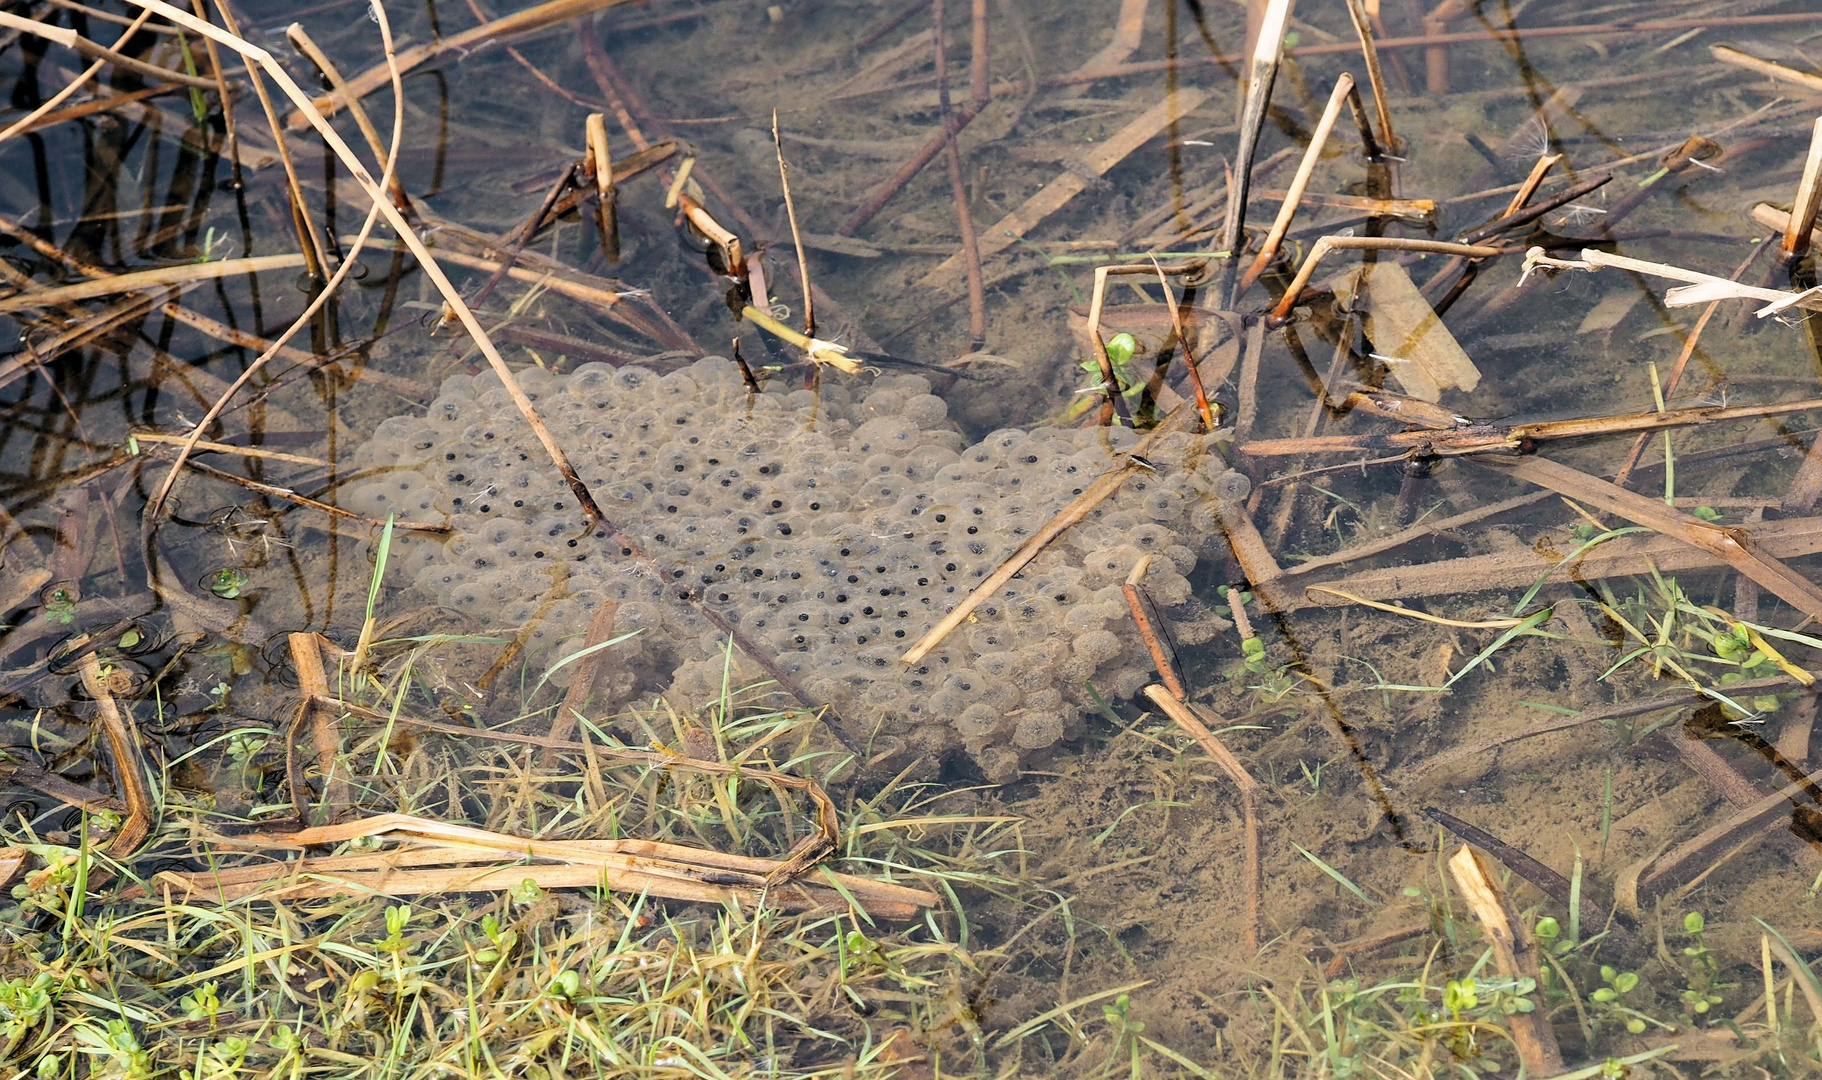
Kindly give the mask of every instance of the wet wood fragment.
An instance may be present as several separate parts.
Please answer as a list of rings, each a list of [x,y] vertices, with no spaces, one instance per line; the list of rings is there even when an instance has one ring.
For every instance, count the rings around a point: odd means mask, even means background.
[[[1171,95],[1145,111],[1118,132],[1084,152],[1076,162],[1005,217],[982,231],[979,237],[980,256],[984,259],[1013,245],[1029,231],[1089,187],[1093,179],[1103,175],[1167,127],[1202,104],[1209,97],[1205,91],[1187,88]],[[965,269],[965,258],[959,253],[946,260],[919,282],[917,288],[935,288],[955,281]]]
[[[1536,944],[1482,854],[1466,844],[1447,860],[1450,873],[1493,947],[1496,969],[1507,978],[1529,978],[1535,986],[1541,979]],[[1545,1009],[1539,1008],[1529,1013],[1515,1013],[1508,1018],[1509,1029],[1526,1071],[1532,1075],[1550,1076],[1563,1071],[1563,1061]]]

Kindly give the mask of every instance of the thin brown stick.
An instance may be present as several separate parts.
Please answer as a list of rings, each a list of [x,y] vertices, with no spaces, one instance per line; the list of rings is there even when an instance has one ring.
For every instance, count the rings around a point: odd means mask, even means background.
[[[338,67],[317,45],[300,24],[295,22],[286,28],[286,37],[294,47],[319,70],[334,91],[345,92],[346,83]],[[383,161],[386,156],[385,144],[367,112],[358,99],[350,98],[348,104],[350,114],[377,161]],[[409,217],[413,214],[412,203],[396,173],[386,186],[396,207]],[[216,46],[212,39],[206,39],[212,49]]]
[[[585,122],[586,163],[591,167],[596,189],[595,219],[598,241],[605,261],[610,265],[618,262],[621,256],[616,185],[605,115],[596,111],[588,115]],[[525,238],[536,232],[539,223],[534,223],[524,231]]]
[[[80,674],[84,689],[97,705],[97,719],[108,746],[115,773],[115,780],[120,796],[127,805],[127,817],[105,850],[114,859],[124,859],[132,854],[150,833],[154,809],[150,798],[138,736],[130,720],[120,709],[108,685],[108,681],[99,661],[92,652],[82,658]]]
[[[1711,55],[1718,61],[1755,72],[1773,79],[1802,87],[1813,92],[1822,92],[1822,77],[1767,60],[1724,45],[1717,45],[1710,48]]]
[[[1500,217],[1503,219],[1512,217],[1520,211],[1535,193],[1550,169],[1562,160],[1563,154],[1544,154],[1537,159],[1527,177],[1520,185]]]
[[[1369,452],[1421,449],[1438,455],[1453,456],[1522,448],[1529,444],[1590,436],[1654,431],[1822,410],[1822,397],[1797,401],[1744,406],[1703,406],[1602,417],[1528,423],[1505,426],[1484,425],[1370,434],[1283,438],[1239,443],[1239,449],[1252,457],[1283,456],[1306,453]]]
[[[195,449],[233,455],[322,467],[327,467],[330,463],[321,459],[282,452],[254,446],[240,446],[203,440],[195,443]],[[187,437],[155,432],[135,431],[129,437],[140,443],[181,444],[187,442]]]
[[[1818,211],[1822,206],[1822,116],[1815,123],[1805,164],[1781,247],[1788,260],[1799,259],[1809,251],[1811,231],[1815,227]]]
[[[1145,695],[1169,718],[1188,734],[1230,778],[1241,791],[1244,819],[1245,845],[1243,870],[1247,892],[1245,943],[1250,950],[1257,950],[1259,943],[1259,918],[1262,887],[1258,811],[1261,794],[1260,787],[1244,767],[1197,714],[1195,707],[1174,698],[1159,684],[1151,684],[1144,688]],[[1216,717],[1217,724],[1225,726],[1225,721]]]
[[[299,254],[284,254],[175,265],[109,276],[92,280],[37,290],[0,299],[0,314],[8,314],[24,309],[48,307],[122,293],[194,284],[224,277],[296,268],[307,264],[306,256]]]
[[[204,90],[216,89],[215,79],[188,75],[139,60],[85,38],[73,30],[53,26],[0,10],[0,27],[19,30],[55,43],[92,59],[97,59],[111,66],[152,79]]]
[[[97,60],[66,84],[64,88],[0,132],[0,143],[21,132],[32,129],[35,124],[97,75],[106,64],[105,60]],[[145,24],[150,17],[151,12],[142,12],[121,35],[112,48],[116,50],[128,42]]]
[[[311,100],[306,97],[284,122],[290,131],[299,132],[314,123],[312,116],[319,118],[331,115],[353,98],[364,97],[388,83],[394,71],[401,75],[427,63],[449,56],[464,55],[487,42],[499,41],[549,28],[558,23],[590,15],[627,0],[548,0],[546,2],[458,33],[405,49],[348,80],[344,88]]]
[[[1149,566],[1150,556],[1146,555],[1137,562],[1121,590],[1131,615],[1159,675],[1172,696],[1178,700],[1186,700],[1187,693],[1163,644],[1145,609],[1138,586]]]
[[[1155,256],[1150,256],[1150,262],[1157,275],[1171,319],[1174,337],[1183,352],[1198,413],[1202,418],[1206,431],[1215,429],[1215,420],[1195,356],[1194,341],[1188,334],[1182,318],[1183,308],[1172,294],[1167,275]],[[1199,273],[1201,268],[1197,266],[1194,272]]]
[[[1355,91],[1354,81],[1350,75],[1344,73],[1339,76],[1326,106],[1312,134],[1304,155],[1288,187],[1285,199],[1257,255],[1240,279],[1237,292],[1242,295],[1257,281],[1276,254],[1301,202],[1302,196],[1321,158],[1329,137],[1339,119],[1342,106]]]
[[[317,633],[295,632],[287,635],[287,646],[299,684],[303,719],[307,721],[316,755],[316,764],[323,783],[323,811],[318,820],[333,821],[339,810],[351,803],[349,778],[336,770],[337,760],[342,751],[337,709],[333,705],[332,691],[323,662],[323,650],[332,646]],[[295,807],[300,820],[308,820],[308,805],[301,804]]]
[[[211,478],[224,481],[257,493],[278,499],[340,519],[358,522],[371,527],[384,527],[386,521],[362,515],[316,500],[290,489],[254,480],[186,459],[182,467]],[[441,534],[452,532],[451,527],[447,524],[395,520],[392,524],[395,529]],[[199,439],[194,442],[187,437],[169,440],[181,446],[188,446],[193,450],[203,445]]]
[[[1385,153],[1398,154],[1399,144],[1393,130],[1389,102],[1369,14],[1362,0],[1347,0],[1350,17],[1355,27],[1366,66],[1379,126],[1378,136]]]
[[[804,307],[804,333],[811,338],[816,337],[813,297],[807,260],[789,181],[787,166],[782,153],[782,144],[779,133],[777,109],[773,109],[772,130],[779,173],[799,271]],[[760,303],[766,298],[755,298]]]
[[[325,281],[329,275],[327,254],[322,239],[310,222],[304,195],[285,132],[262,76],[256,65],[249,64],[247,73],[273,136],[277,152],[285,174],[294,228],[299,238],[300,248],[309,258],[309,275],[317,282]],[[239,29],[228,0],[213,0],[227,33],[239,39]]]
[[[1496,968],[1507,978],[1528,977],[1535,986],[1541,979],[1535,942],[1480,852],[1465,844],[1448,861],[1449,870],[1465,900],[1493,946]],[[1550,1076],[1564,1071],[1562,1057],[1545,1011],[1541,1009],[1526,1013],[1515,1013],[1507,1020],[1512,1037],[1526,1072],[1536,1076]]]
[[[1221,249],[1225,252],[1229,274],[1240,254],[1244,239],[1243,232],[1254,158],[1274,83],[1281,60],[1290,11],[1290,0],[1264,0],[1258,25],[1258,34],[1251,58],[1240,122],[1239,142],[1233,167],[1235,177],[1220,238]],[[1224,306],[1232,308],[1231,278],[1226,278],[1230,286],[1222,289]]]
[[[1302,263],[1297,274],[1268,319],[1273,326],[1280,326],[1289,321],[1297,300],[1322,261],[1330,252],[1338,250],[1403,250],[1456,255],[1472,258],[1488,258],[1501,254],[1501,249],[1474,245],[1391,237],[1325,236],[1318,239]]]

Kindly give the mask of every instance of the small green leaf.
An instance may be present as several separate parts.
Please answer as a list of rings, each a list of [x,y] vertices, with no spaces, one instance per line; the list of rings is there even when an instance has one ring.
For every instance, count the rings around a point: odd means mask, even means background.
[[[1137,342],[1130,333],[1118,333],[1106,342],[1105,350],[1111,364],[1117,368],[1129,363],[1137,351]]]

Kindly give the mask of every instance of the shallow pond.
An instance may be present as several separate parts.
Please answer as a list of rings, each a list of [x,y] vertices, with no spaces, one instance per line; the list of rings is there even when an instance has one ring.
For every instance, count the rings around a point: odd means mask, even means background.
[[[404,74],[394,102],[381,25],[358,2],[234,4],[235,25],[310,94],[359,84],[366,115],[329,120],[376,178],[394,141],[397,203],[473,313],[460,316],[324,139],[269,80],[284,151],[229,44],[61,0],[33,13],[198,85],[108,66],[30,130],[0,135],[1,326],[0,704],[10,900],[0,917],[0,1057],[40,1075],[1001,1075],[1539,1075],[1591,1066],[1680,1076],[1802,1074],[1822,1062],[1822,858],[1812,745],[1822,458],[1810,453],[1822,352],[1813,298],[1758,313],[1815,282],[1811,261],[1780,253],[1822,103],[1822,14],[1796,2],[1361,4],[1379,42],[1375,87],[1346,2],[1299,5],[1249,161],[1242,79],[1267,4],[574,1],[501,41],[477,25],[511,13],[433,0],[384,12]],[[88,58],[6,29],[7,126],[66,86]],[[1247,270],[1291,187],[1306,188],[1275,261]],[[1222,251],[1237,176],[1248,194],[1243,258]],[[613,162],[615,225],[599,223],[596,151]],[[1521,949],[1509,958],[1484,920],[1497,892]],[[1493,887],[1477,897],[1462,845],[1483,850]],[[228,70],[233,140],[211,67]]]

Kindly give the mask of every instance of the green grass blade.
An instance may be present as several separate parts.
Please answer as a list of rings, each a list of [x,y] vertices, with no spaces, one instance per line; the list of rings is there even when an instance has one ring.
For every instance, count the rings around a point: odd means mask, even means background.
[[[1364,892],[1361,887],[1312,852],[1293,842],[1292,846],[1296,848],[1302,855],[1339,884],[1368,905],[1376,908],[1380,905]]]

